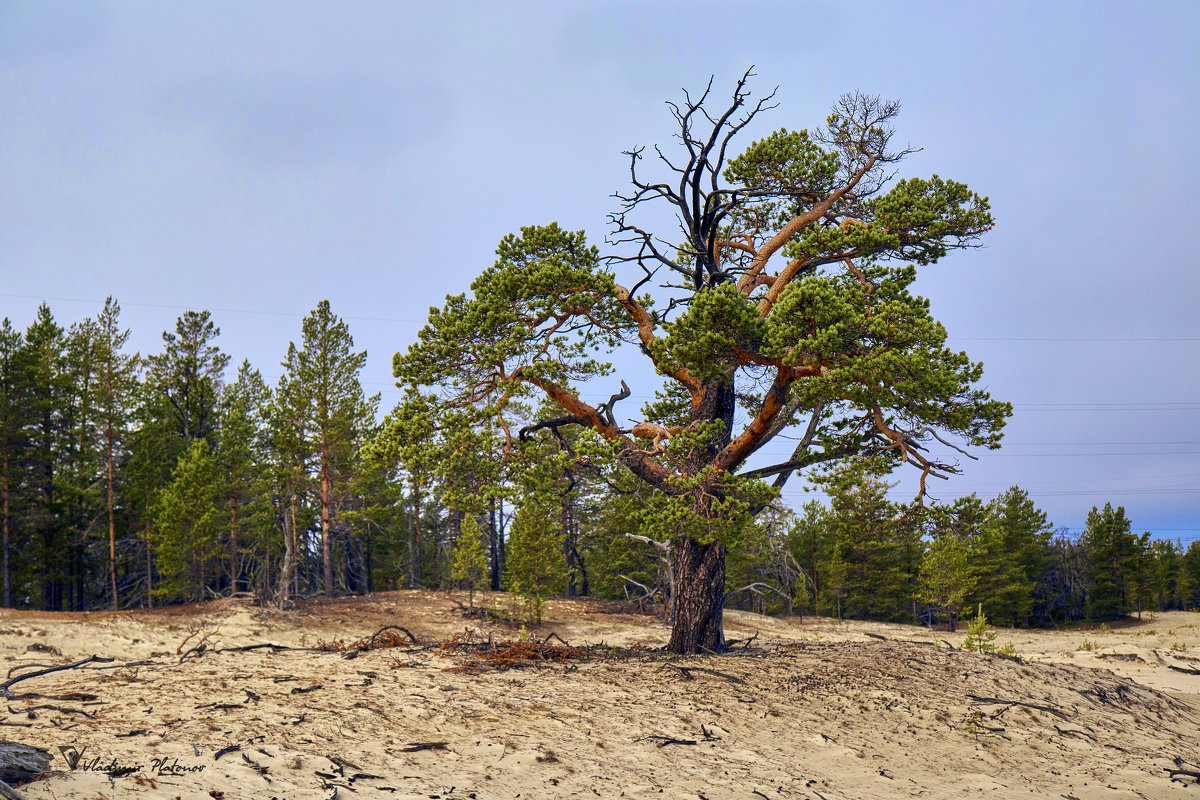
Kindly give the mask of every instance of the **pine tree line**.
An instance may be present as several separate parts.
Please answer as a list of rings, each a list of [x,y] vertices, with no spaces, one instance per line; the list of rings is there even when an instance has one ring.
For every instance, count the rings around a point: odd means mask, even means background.
[[[323,302],[302,322],[300,341],[288,347],[279,383],[271,387],[247,361],[232,370],[209,312],[188,311],[164,334],[161,352],[144,357],[128,352],[118,304],[110,298],[97,316],[63,328],[44,304],[25,332],[0,323],[0,506],[4,606],[53,610],[120,608],[247,594],[283,606],[298,597],[423,587],[511,590],[536,620],[548,595],[591,596],[669,611],[673,590],[668,546],[645,534],[670,511],[668,499],[642,487],[576,429],[556,428],[549,408],[526,410],[534,435],[520,442],[521,460],[499,458],[518,436],[500,425],[470,425],[470,448],[458,430],[450,448],[427,412],[430,399],[411,395],[389,417],[402,439],[381,435],[377,397],[367,397],[359,379],[367,354],[355,350],[348,326]],[[981,602],[992,621],[1032,626],[1200,605],[1200,549],[1134,535],[1122,508],[1094,509],[1081,538],[1056,533],[1025,492],[1015,487],[987,505],[973,496],[933,509],[914,509],[887,501],[888,483],[866,464],[852,463],[817,476],[831,504],[808,503],[798,515],[773,503],[729,550],[727,604],[772,613],[818,613],[857,618],[953,622]]]

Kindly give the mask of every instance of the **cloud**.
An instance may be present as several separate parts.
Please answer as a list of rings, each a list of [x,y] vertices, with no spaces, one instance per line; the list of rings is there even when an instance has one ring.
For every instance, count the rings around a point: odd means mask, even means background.
[[[451,112],[449,98],[433,86],[399,85],[367,76],[230,75],[201,77],[179,82],[159,95],[156,110],[170,126],[205,133],[222,153],[232,158],[268,168],[310,167],[333,163],[345,163],[363,167],[375,166],[403,148],[433,137],[445,129]]]

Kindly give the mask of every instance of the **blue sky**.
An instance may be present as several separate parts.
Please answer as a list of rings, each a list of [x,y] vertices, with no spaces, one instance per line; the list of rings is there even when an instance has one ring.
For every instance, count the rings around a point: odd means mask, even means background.
[[[1124,504],[1136,528],[1187,541],[1200,537],[1200,224],[1200,7],[1192,3],[444,3],[0,2],[0,314],[24,327],[44,298],[63,324],[94,314],[107,294],[120,299],[138,351],[157,352],[161,335],[187,307],[212,309],[226,352],[249,360],[271,380],[303,316],[325,297],[369,353],[366,386],[394,403],[389,359],[412,341],[428,307],[465,288],[510,230],[556,220],[601,242],[627,172],[623,149],[671,141],[672,124],[664,104],[714,76],[723,96],[751,63],[758,93],[777,87],[779,104],[744,140],[781,128],[816,127],[837,95],[856,89],[902,101],[898,138],[922,149],[902,165],[902,174],[952,177],[989,196],[998,223],[982,250],[957,253],[923,272],[918,285],[959,346],[986,365],[985,384],[1017,406],[1003,449],[968,465],[966,474],[933,489],[943,500],[974,491],[987,498],[1016,483],[1028,489],[1055,524],[1079,529],[1093,504]],[[898,498],[915,493],[916,474],[899,473]],[[794,481],[785,497],[807,499]]]

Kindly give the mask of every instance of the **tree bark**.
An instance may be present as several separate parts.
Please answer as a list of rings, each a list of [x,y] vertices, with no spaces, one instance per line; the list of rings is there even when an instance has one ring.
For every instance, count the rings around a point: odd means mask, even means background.
[[[11,593],[10,540],[10,531],[9,527],[10,511],[8,468],[8,454],[6,449],[3,456],[2,479],[2,506],[3,542],[3,607],[12,608]]]
[[[722,653],[726,650],[722,627],[725,581],[725,563],[726,547],[718,543],[701,544],[687,537],[679,537],[674,540],[672,549],[673,571],[677,592],[673,600],[673,612],[672,634],[667,648],[669,652],[681,654]]]
[[[415,589],[421,580],[420,561],[420,519],[421,491],[419,483],[415,477],[412,480],[412,493],[411,497],[412,509],[412,515],[408,538],[408,589]]]
[[[321,531],[323,567],[323,587],[325,596],[332,597],[334,593],[333,570],[331,546],[329,472],[331,460],[329,450],[329,444],[323,432],[322,435],[320,477]]]
[[[115,435],[110,417],[106,429],[106,460],[107,484],[106,499],[109,533],[109,572],[112,606],[112,610],[119,610],[119,601],[117,592],[116,571],[115,525],[114,506],[114,441]]]

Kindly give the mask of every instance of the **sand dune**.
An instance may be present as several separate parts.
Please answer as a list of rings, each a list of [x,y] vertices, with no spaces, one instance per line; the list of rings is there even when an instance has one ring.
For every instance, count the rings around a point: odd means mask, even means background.
[[[1190,762],[1200,761],[1200,614],[1168,613],[1106,630],[1000,631],[999,642],[1013,641],[1020,660],[953,650],[963,636],[899,625],[775,619],[730,611],[726,636],[757,639],[729,656],[679,659],[658,652],[669,631],[652,617],[606,613],[598,602],[551,600],[545,625],[528,632],[532,658],[497,657],[471,644],[517,638],[513,628],[465,620],[448,594],[401,592],[308,605],[284,614],[238,600],[143,612],[70,614],[0,613],[0,652],[12,674],[96,655],[111,659],[13,684],[4,738],[45,747],[54,754],[52,776],[20,788],[27,798],[556,798],[579,797],[770,798],[989,797],[1140,798],[1188,795]],[[388,624],[403,625],[422,642],[416,647],[397,631],[385,635],[403,646],[344,652],[311,649],[320,643],[364,639]],[[577,649],[531,647],[553,632]],[[459,647],[437,646],[457,634]]]

